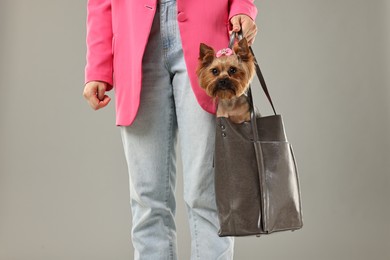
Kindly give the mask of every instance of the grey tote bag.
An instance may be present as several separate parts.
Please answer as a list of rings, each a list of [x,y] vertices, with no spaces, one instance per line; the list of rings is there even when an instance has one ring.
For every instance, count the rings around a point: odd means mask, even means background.
[[[247,95],[252,103],[251,121],[240,124],[233,123],[227,118],[221,117],[217,119],[214,161],[215,173],[215,188],[218,213],[220,225],[219,236],[241,236],[269,234],[278,231],[296,230],[302,228],[303,224],[302,220],[301,199],[297,166],[292,145],[288,142],[282,117],[276,112],[260,69],[255,58],[257,75],[264,91],[274,111],[275,115],[256,117],[253,108],[253,101],[250,87]]]

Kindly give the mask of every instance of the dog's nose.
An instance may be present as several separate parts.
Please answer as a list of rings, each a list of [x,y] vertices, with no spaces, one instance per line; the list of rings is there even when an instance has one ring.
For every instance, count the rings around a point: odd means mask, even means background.
[[[220,79],[219,81],[219,85],[223,86],[226,85],[227,81],[227,79]]]

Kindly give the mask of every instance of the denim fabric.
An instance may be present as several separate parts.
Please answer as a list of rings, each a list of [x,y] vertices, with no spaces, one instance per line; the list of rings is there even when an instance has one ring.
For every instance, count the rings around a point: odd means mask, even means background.
[[[180,150],[183,162],[184,198],[188,214],[191,234],[191,259],[212,260],[233,259],[234,239],[229,237],[220,238],[217,234],[219,228],[214,194],[213,157],[215,132],[215,117],[202,109],[198,103],[191,88],[183,56],[179,30],[176,18],[177,13],[175,0],[160,1],[153,23],[143,60],[143,76],[140,107],[136,118],[132,125],[120,127],[124,150],[129,172],[130,198],[133,221],[132,226],[132,240],[135,254],[134,259],[156,260],[161,259],[177,259],[177,248],[175,218],[176,153],[175,148],[179,136],[181,145]]]

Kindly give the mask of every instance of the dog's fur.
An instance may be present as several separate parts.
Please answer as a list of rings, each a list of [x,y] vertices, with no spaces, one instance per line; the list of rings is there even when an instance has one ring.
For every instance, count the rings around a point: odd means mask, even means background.
[[[196,72],[200,85],[210,97],[214,98],[214,101],[218,102],[217,113],[217,117],[228,117],[233,123],[241,123],[246,121],[250,121],[250,106],[246,94],[249,85],[252,80],[255,73],[254,57],[250,51],[247,40],[244,38],[233,46],[233,54],[229,56],[223,55],[217,58],[214,49],[201,42],[200,46],[199,63]]]

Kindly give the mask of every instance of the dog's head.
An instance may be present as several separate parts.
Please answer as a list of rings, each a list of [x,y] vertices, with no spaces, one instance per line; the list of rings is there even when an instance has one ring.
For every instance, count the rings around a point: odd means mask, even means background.
[[[201,42],[200,46],[199,63],[196,72],[200,85],[206,92],[210,96],[214,98],[218,97],[220,99],[230,99],[241,96],[247,89],[254,75],[255,69],[253,56],[250,50],[246,39],[244,38],[234,45],[233,50],[229,49],[229,48],[221,50],[216,53],[214,49]]]

